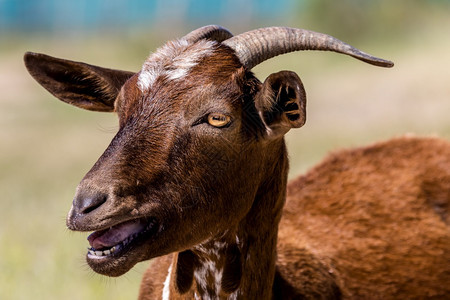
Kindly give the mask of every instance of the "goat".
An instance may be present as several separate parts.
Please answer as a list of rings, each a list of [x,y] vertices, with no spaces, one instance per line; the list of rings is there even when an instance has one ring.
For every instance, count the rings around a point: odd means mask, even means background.
[[[300,78],[293,72],[283,71],[272,74],[262,83],[250,72],[253,67],[274,56],[298,50],[328,50],[348,55],[377,66],[392,67],[393,63],[364,53],[328,35],[305,30],[281,27],[262,28],[235,36],[222,27],[210,25],[196,30],[178,40],[169,42],[150,56],[138,73],[108,69],[34,53],[26,53],[24,59],[30,74],[47,90],[62,101],[87,110],[116,112],[119,119],[119,130],[106,150],[79,184],[67,220],[68,229],[79,231],[93,231],[88,238],[90,246],[86,256],[87,262],[94,271],[109,276],[121,276],[138,262],[153,259],[141,282],[140,299],[417,299],[450,297],[450,216],[450,143],[436,138],[400,138],[366,147],[334,153],[306,174],[287,184],[288,161],[284,136],[290,129],[302,127],[306,119],[306,94]]]

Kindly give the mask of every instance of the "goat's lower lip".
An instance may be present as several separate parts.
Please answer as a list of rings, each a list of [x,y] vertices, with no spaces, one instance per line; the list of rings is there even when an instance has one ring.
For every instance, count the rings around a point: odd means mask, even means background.
[[[157,223],[155,218],[146,218],[144,219],[138,219],[132,220],[115,225],[108,229],[94,232],[88,238],[90,244],[87,255],[89,259],[101,259],[120,256],[128,250],[134,245],[154,234],[157,230]]]

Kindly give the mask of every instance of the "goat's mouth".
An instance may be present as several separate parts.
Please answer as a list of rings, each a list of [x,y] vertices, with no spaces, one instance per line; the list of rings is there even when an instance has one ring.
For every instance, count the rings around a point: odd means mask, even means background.
[[[97,261],[118,258],[130,251],[134,248],[139,246],[153,236],[158,230],[158,224],[155,218],[140,218],[117,224],[107,229],[96,231],[89,235],[87,239],[90,245],[88,248],[87,259]]]

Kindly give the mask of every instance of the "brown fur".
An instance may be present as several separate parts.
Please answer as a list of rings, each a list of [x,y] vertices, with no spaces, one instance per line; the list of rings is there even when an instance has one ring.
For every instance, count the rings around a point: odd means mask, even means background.
[[[293,245],[301,245],[325,265],[327,270],[337,278],[336,282],[345,298],[360,299],[444,299],[450,295],[450,287],[446,284],[450,279],[450,235],[448,214],[450,199],[450,143],[434,138],[423,138],[405,137],[367,147],[335,153],[305,175],[291,182],[288,186],[287,203],[280,226],[278,250],[282,253]],[[292,263],[292,258],[287,260],[285,265]]]
[[[139,232],[140,236],[110,255],[87,255],[87,261],[94,271],[110,276],[122,275],[140,261],[154,258],[142,281],[140,299],[159,299],[165,296],[171,299],[213,298],[222,299],[406,299],[441,298],[449,296],[450,266],[449,212],[450,194],[450,144],[439,139],[402,138],[371,146],[333,154],[307,174],[287,184],[288,160],[283,135],[291,129],[301,127],[306,119],[306,95],[300,79],[295,73],[286,71],[272,74],[262,83],[243,67],[231,49],[216,42],[203,58],[192,67],[182,80],[170,79],[171,65],[162,52],[153,57],[152,66],[158,66],[158,58],[165,62],[165,75],[157,77],[145,91],[139,86],[140,74],[107,69],[31,53],[26,54],[25,61],[32,76],[58,98],[81,108],[117,112],[121,128],[104,153],[80,183],[66,223],[71,230],[96,231],[98,236],[122,226],[124,222],[149,223],[151,230]],[[231,122],[220,128],[207,123],[210,113],[226,115]],[[189,60],[189,47],[174,52],[169,49],[182,44],[172,43],[163,49],[172,53],[180,53]]]
[[[290,182],[287,188],[287,201],[279,228],[277,268],[273,285],[273,298],[280,299],[444,299],[450,294],[450,288],[446,283],[450,278],[450,236],[448,214],[448,206],[442,205],[444,197],[449,203],[450,181],[450,143],[436,138],[405,137],[366,147],[333,153],[305,175]],[[162,285],[171,259],[165,256],[152,261],[141,283],[141,299],[157,299],[162,293]]]

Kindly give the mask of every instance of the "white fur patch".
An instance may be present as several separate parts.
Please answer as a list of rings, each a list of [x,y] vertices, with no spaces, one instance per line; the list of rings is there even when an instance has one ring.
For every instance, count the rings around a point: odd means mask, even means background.
[[[202,297],[202,299],[216,299],[220,293],[221,289],[221,285],[223,274],[223,268],[218,269],[214,260],[219,259],[220,252],[227,246],[227,242],[214,241],[213,247],[206,247],[203,245],[198,245],[193,248],[211,258],[201,260],[201,267],[194,272],[194,276],[198,285],[200,286],[205,293]],[[214,295],[209,295],[207,287],[207,283],[206,279],[210,274],[214,279]]]
[[[218,269],[215,262],[210,260],[202,261],[202,266],[194,272],[194,276],[198,285],[200,286],[205,293],[201,298],[205,300],[210,299],[215,299],[219,294],[221,290],[221,284],[223,273],[223,269]],[[214,285],[215,295],[209,295],[207,288],[207,283],[206,279],[208,274],[212,274],[214,278]]]
[[[208,40],[201,40],[197,43],[191,44],[183,39],[169,42],[162,47],[158,49],[155,53],[151,54],[144,64],[138,78],[138,86],[143,93],[148,91],[159,77],[163,76],[171,80],[179,80],[185,77],[193,67],[195,67],[201,59],[212,54],[214,50],[214,46],[217,45],[217,42]]]
[[[229,295],[228,300],[237,300],[238,292],[238,291],[237,289],[234,293],[230,294],[230,297]]]
[[[171,264],[168,270],[168,274],[165,280],[163,290],[162,299],[165,300],[169,300],[170,296],[170,281],[172,270],[172,266]]]

